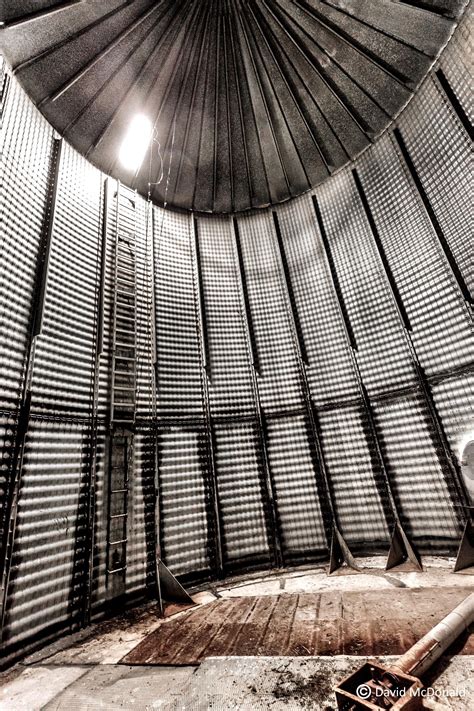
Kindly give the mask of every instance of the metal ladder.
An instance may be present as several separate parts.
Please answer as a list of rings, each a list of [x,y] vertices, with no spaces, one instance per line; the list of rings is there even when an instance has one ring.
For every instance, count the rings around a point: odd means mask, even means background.
[[[115,595],[124,584],[127,564],[129,484],[130,472],[133,460],[133,430],[135,419],[135,410],[137,378],[136,307],[136,193],[118,183],[116,197],[116,217],[113,295],[112,365],[111,388],[111,430],[108,473],[107,577],[107,585],[111,584],[111,575],[117,581],[113,585]]]
[[[111,425],[133,426],[135,417],[136,373],[137,369],[136,334],[136,254],[135,193],[119,185],[117,196],[117,218],[116,225],[114,290],[112,379],[111,390]]]

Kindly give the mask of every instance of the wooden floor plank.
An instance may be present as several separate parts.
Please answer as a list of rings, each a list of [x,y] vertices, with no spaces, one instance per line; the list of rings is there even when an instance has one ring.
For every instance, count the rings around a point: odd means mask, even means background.
[[[352,655],[398,655],[404,652],[429,630],[463,599],[469,591],[458,588],[397,589],[391,590],[338,593],[332,592],[233,597],[216,601],[190,610],[174,619],[169,619],[158,627],[121,661],[127,664],[185,665],[199,664],[204,658],[213,656],[304,656],[345,654]],[[457,651],[474,654],[474,635],[459,643]]]

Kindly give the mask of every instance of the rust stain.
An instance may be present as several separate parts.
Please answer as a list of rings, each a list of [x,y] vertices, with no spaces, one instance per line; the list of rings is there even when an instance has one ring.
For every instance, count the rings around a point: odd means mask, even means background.
[[[199,664],[204,658],[211,656],[330,656],[338,654],[378,656],[403,654],[466,596],[466,589],[455,588],[413,590],[401,588],[389,591],[359,592],[345,592],[343,609],[339,595],[330,592],[294,595],[285,593],[276,596],[248,597],[219,599],[201,607],[192,608],[178,618],[166,620],[121,661],[127,664],[185,665]],[[474,654],[474,636],[470,635],[457,646],[457,653]]]

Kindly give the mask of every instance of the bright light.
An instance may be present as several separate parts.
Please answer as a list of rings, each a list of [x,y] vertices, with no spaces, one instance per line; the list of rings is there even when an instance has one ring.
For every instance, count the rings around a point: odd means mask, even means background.
[[[137,171],[140,167],[144,158],[151,140],[153,127],[150,120],[142,114],[138,114],[132,120],[123,141],[120,149],[119,158],[122,165],[127,169],[131,171]]]

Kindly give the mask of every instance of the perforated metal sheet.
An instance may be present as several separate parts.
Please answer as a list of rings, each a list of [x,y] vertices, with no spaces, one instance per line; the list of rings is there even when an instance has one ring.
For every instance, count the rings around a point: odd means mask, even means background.
[[[443,544],[448,551],[453,550],[460,533],[458,519],[450,499],[449,490],[443,475],[442,465],[446,466],[436,445],[435,433],[424,403],[419,394],[414,394],[408,397],[401,397],[392,401],[382,401],[374,404],[375,419],[380,433],[387,469],[391,479],[399,513],[406,532],[421,551],[443,550]]]
[[[374,547],[384,545],[387,540],[388,532],[381,500],[375,479],[381,476],[374,466],[366,435],[367,426],[363,419],[360,406],[348,406],[330,411],[320,413],[319,418],[322,440],[323,452],[332,486],[339,526],[346,541],[355,548],[363,548],[369,544]]]
[[[156,439],[156,435],[152,432],[136,432],[133,443],[133,461],[129,487],[129,513],[127,525],[127,556],[126,589],[128,594],[136,593],[142,591],[153,584],[155,577],[156,558],[157,552],[156,546],[158,541],[155,536],[155,519],[156,515],[155,504]]]

